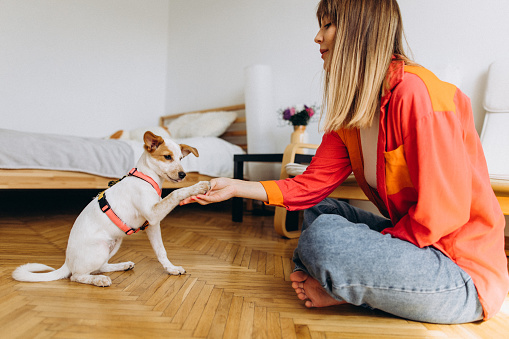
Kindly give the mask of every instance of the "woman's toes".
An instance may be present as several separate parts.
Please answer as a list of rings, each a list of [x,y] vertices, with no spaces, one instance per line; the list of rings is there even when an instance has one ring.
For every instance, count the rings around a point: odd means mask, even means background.
[[[302,271],[296,271],[290,274],[290,280],[294,282],[302,282],[306,280],[309,276],[306,272]]]
[[[308,298],[306,294],[304,293],[298,293],[297,295],[300,300],[307,300]]]

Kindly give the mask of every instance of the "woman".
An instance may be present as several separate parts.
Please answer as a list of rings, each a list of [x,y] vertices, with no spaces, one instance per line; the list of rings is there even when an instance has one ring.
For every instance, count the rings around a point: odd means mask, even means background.
[[[402,49],[403,29],[399,8],[395,0],[321,0],[316,14],[321,27],[314,41],[319,44],[326,74],[324,96],[324,136],[315,156],[305,173],[292,179],[276,181],[252,182],[221,178],[212,180],[212,188],[207,194],[184,200],[183,205],[193,200],[203,204],[239,197],[256,199],[292,210],[306,209],[303,230],[294,256],[295,270],[291,275],[292,287],[307,307],[320,307],[348,303],[374,308],[411,320],[438,323],[461,323],[488,319],[498,312],[508,291],[509,280],[504,249],[504,217],[491,188],[486,163],[474,123],[469,99],[453,85],[440,81],[429,71],[412,63]],[[363,211],[342,202],[324,198],[346,179],[352,171],[364,192],[386,218]]]

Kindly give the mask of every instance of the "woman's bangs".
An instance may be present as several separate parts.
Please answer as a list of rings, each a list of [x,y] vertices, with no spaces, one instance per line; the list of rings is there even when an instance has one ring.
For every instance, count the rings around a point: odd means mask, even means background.
[[[318,5],[317,12],[317,17],[319,25],[321,26],[322,20],[325,16],[331,19],[335,17],[335,10],[331,7],[333,7],[333,1],[327,0],[323,0],[325,1],[321,1]]]

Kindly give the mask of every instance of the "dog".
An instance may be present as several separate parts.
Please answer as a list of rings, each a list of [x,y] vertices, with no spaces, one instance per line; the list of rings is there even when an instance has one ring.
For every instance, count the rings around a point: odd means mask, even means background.
[[[72,281],[104,287],[112,285],[110,277],[103,275],[94,275],[99,273],[130,270],[136,265],[132,262],[111,264],[107,262],[118,250],[124,237],[146,227],[148,238],[159,261],[169,275],[180,275],[186,272],[182,267],[173,265],[168,259],[161,235],[160,221],[178,205],[180,201],[194,195],[206,193],[210,188],[209,181],[202,181],[192,186],[175,190],[162,199],[160,188],[165,180],[176,183],[182,181],[186,175],[180,161],[191,153],[198,157],[198,151],[190,146],[176,143],[171,139],[159,137],[148,130],[144,135],[144,151],[133,170],[126,176],[93,199],[78,216],[70,232],[66,253],[65,263],[57,270],[42,264],[31,263],[20,266],[12,273],[14,280],[32,282],[51,281],[68,278]],[[43,273],[34,272],[52,271]],[[136,229],[131,227],[141,227]]]

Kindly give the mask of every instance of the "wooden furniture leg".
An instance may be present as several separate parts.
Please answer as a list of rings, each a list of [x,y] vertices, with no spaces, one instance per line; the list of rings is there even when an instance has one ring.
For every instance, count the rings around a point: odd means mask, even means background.
[[[319,146],[314,144],[293,143],[287,146],[283,154],[282,166],[280,175],[280,179],[285,179],[290,177],[285,168],[286,164],[295,162],[299,162],[305,159],[310,159],[311,155],[301,155],[305,149],[309,149],[316,150]],[[329,195],[328,197],[340,199],[368,200],[368,199],[360,188],[356,183],[355,179],[351,176],[345,182]],[[287,217],[287,210],[282,207],[276,207],[275,210],[274,223],[275,231],[282,236],[289,238],[295,238],[299,237],[301,232],[300,230],[290,231],[288,230]]]

